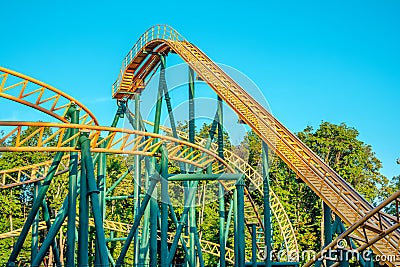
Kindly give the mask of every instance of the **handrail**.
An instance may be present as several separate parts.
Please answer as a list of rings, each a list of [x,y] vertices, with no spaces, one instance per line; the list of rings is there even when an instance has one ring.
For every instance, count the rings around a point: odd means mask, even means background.
[[[183,41],[187,40],[173,28],[171,26],[164,24],[158,24],[151,27],[145,31],[123,59],[122,64],[118,78],[112,86],[112,94],[114,95],[122,79],[124,71],[134,58],[135,55],[142,50],[145,45],[149,42],[156,40],[162,40]]]

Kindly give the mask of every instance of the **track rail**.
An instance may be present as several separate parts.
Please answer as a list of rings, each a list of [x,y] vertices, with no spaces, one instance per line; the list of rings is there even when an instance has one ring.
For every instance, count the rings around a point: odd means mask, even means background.
[[[112,91],[115,98],[129,97],[131,93],[139,89],[138,85],[134,83],[137,70],[136,65],[146,69],[147,55],[145,50],[158,48],[168,47],[180,56],[190,67],[196,71],[197,75],[211,87],[239,116],[245,123],[249,125],[288,166],[349,226],[355,223],[369,213],[374,208],[365,199],[329,166],[254,99],[238,84],[232,79],[216,64],[203,53],[199,48],[185,40],[179,33],[169,26],[157,25],[146,31],[125,58],[117,81],[113,84]],[[386,235],[371,246],[376,255],[397,255],[400,241],[400,234],[397,230],[390,235]],[[381,215],[375,214],[368,219],[367,223],[376,227],[381,228],[384,234],[386,230],[390,229],[393,225],[386,214],[381,213]],[[378,235],[375,231],[358,228],[353,233],[361,238],[365,234],[371,240]],[[385,261],[390,266],[395,266],[397,262]]]
[[[33,108],[45,113],[63,122],[68,123],[68,121],[65,117],[69,107],[73,104],[75,104],[80,112],[80,119],[79,117],[80,124],[93,125],[98,125],[98,121],[91,111],[81,103],[67,94],[51,86],[33,78],[17,72],[1,67],[0,68],[0,97],[2,97],[17,102]]]
[[[70,141],[79,138],[83,131],[88,135],[91,140],[91,152],[122,154],[127,154],[149,156],[157,156],[159,147],[165,145],[168,150],[168,156],[170,160],[183,162],[203,169],[214,162],[218,162],[225,166],[225,171],[234,173],[234,169],[230,167],[228,163],[209,150],[194,144],[167,136],[145,132],[107,127],[85,125],[73,124],[64,124],[37,122],[7,122],[1,121],[0,125],[5,131],[5,135],[0,141],[0,152],[34,151],[49,152],[62,151],[67,152],[80,151],[77,147],[70,146]],[[38,128],[33,133],[26,137],[21,137],[21,134],[25,128],[34,126]],[[69,132],[69,129],[80,129],[77,133],[62,141],[65,134]],[[53,129],[53,134],[46,139],[43,134],[46,128]],[[24,146],[25,143],[33,139],[36,145]],[[15,145],[9,145],[11,138],[15,138]],[[101,134],[107,132],[107,136],[101,139]],[[107,143],[105,148],[98,147],[103,143]]]
[[[36,164],[33,164],[21,167],[17,167],[9,169],[4,170],[0,170],[0,189],[10,188],[21,185],[26,184],[37,182],[43,180],[54,160],[49,160],[47,161]],[[69,167],[68,162],[69,164],[69,154],[63,157],[58,166],[57,171],[62,171],[66,172]],[[24,180],[21,179],[24,178]]]
[[[43,180],[47,172],[53,161],[49,160],[41,163],[5,170],[0,170],[1,183],[0,184],[0,189],[10,188],[24,184],[37,182]],[[275,193],[271,190],[270,200],[271,202],[271,210],[278,224],[280,232],[285,244],[286,251],[286,255],[296,255],[295,258],[298,258],[298,246],[293,227],[287,214]],[[249,180],[256,190],[263,196],[262,185],[263,176],[241,158],[228,149],[224,149],[224,158],[232,168],[244,174],[247,180]],[[258,224],[261,231],[258,232],[260,236],[264,231],[264,226],[261,218],[258,212],[259,209],[252,199],[247,189],[245,192],[245,199],[248,209],[246,216],[247,224],[255,223]],[[57,174],[67,172],[68,170],[69,154],[63,157],[57,170]],[[196,144],[204,147],[206,140],[196,136]],[[188,136],[185,132],[178,131],[179,138],[188,141]],[[264,251],[264,244],[263,239],[258,242],[259,251]],[[159,128],[166,133],[171,133],[172,129],[162,126]],[[210,150],[217,154],[217,147],[213,142]],[[153,125],[152,122],[144,121],[146,124]],[[24,181],[20,180],[24,176]],[[226,181],[219,181],[223,183]]]

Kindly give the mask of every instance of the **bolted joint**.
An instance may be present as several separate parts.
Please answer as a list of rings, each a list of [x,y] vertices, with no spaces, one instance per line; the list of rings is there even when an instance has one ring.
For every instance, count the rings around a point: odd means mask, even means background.
[[[76,104],[73,102],[72,101],[66,113],[66,115],[65,117],[71,120],[72,123],[78,123],[79,121],[79,111]],[[78,119],[78,122],[72,121],[75,120]]]
[[[127,110],[126,109],[126,101],[118,100],[117,101],[117,105],[118,107],[117,114],[120,118],[124,118],[124,114],[125,114]]]
[[[243,179],[243,175],[241,178],[237,180],[236,185],[235,183],[236,188],[244,188],[245,184]]]
[[[80,149],[82,148],[82,146],[85,142],[89,142],[89,147],[90,145],[89,132],[83,131],[82,132],[81,130],[80,135],[78,139],[77,148]]]
[[[161,177],[159,173],[158,172],[149,176],[149,179],[157,182],[161,181]]]

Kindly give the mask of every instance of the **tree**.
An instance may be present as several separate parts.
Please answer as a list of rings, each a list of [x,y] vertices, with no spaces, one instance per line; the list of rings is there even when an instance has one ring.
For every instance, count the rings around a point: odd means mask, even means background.
[[[0,196],[1,209],[4,216],[0,216],[0,230],[2,233],[21,228],[25,220],[26,212],[32,204],[33,187],[29,185],[26,185],[20,188],[8,189],[1,189]],[[51,159],[54,153],[44,152],[2,152],[0,155],[0,169],[3,170],[18,167],[27,166],[45,161]],[[0,241],[0,265],[5,265],[8,259],[9,254],[12,248],[14,240],[11,241],[6,239]],[[19,259],[20,263],[29,262],[29,243],[28,241],[24,243],[25,248],[21,251]],[[29,127],[21,133],[21,140],[33,134],[37,127]],[[37,133],[24,144],[24,146],[36,146],[39,133]],[[3,145],[10,146],[14,146],[16,142],[16,137],[15,135]],[[50,128],[46,128],[43,134],[44,139],[48,137],[52,134],[52,130]],[[27,178],[25,177],[21,177],[21,181]],[[7,183],[13,181],[5,181]]]
[[[375,203],[388,195],[389,190],[388,179],[380,173],[381,163],[372,150],[371,146],[364,143],[358,139],[359,132],[355,129],[344,124],[337,125],[326,122],[322,122],[318,129],[314,131],[312,127],[308,126],[301,132],[297,134],[300,139],[346,180],[369,201]],[[270,181],[271,187],[280,199],[294,226],[300,249],[312,249],[319,250],[321,246],[320,236],[322,215],[320,198],[304,183],[296,177],[295,173],[278,157],[271,157],[270,168]],[[249,131],[240,145],[234,148],[236,153],[248,158],[248,163],[260,171],[261,140],[254,131]],[[257,191],[251,192],[253,199],[262,205],[262,198]],[[282,241],[279,236],[275,235],[274,240],[275,248],[279,248]],[[393,180],[393,187],[400,188],[400,178]],[[277,224],[273,220],[273,229],[275,233],[279,232]]]
[[[359,133],[355,128],[348,126],[344,123],[337,125],[326,122],[322,122],[319,128],[315,131],[309,126],[302,132],[298,133],[299,138],[316,153],[343,178],[348,182],[371,203],[375,204],[383,198],[388,189],[387,185],[389,181],[385,176],[380,173],[382,165],[381,161],[375,156],[371,146],[366,144],[358,139]]]

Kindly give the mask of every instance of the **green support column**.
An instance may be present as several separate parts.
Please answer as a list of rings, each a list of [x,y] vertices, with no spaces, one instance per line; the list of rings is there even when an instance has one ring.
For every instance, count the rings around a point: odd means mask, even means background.
[[[256,231],[257,225],[255,224],[251,224],[252,234],[252,267],[257,267],[257,244],[256,246],[257,238],[257,229]]]
[[[219,194],[218,198],[219,202],[219,232],[220,254],[220,267],[225,267],[226,264],[225,259],[225,243],[226,245],[225,238],[225,200],[224,198],[225,194],[225,190],[221,183],[219,183]],[[223,105],[222,100],[218,95],[218,106],[217,110],[218,118],[218,153],[219,157],[224,158],[223,149],[224,151],[223,134]]]
[[[168,267],[168,262],[167,264],[168,256],[168,209],[169,205],[168,190],[168,151],[164,145],[161,149],[161,230],[161,253],[160,257],[161,261],[161,267]]]
[[[331,214],[331,210],[328,205],[323,202],[323,210],[324,230],[324,243],[323,247],[327,246],[328,245],[332,242],[332,231]],[[326,267],[328,267],[332,266],[333,262],[334,261],[327,260],[326,263]]]
[[[228,239],[231,221],[233,214],[234,200],[235,199],[231,198],[230,203],[229,210],[227,218],[227,221],[225,227],[225,247]]]
[[[143,266],[149,263],[144,261],[146,260],[148,253],[147,254],[148,250],[149,230],[150,212],[150,207],[146,203],[146,208],[144,212],[144,217],[142,227],[142,232],[140,240],[140,251],[139,260],[138,262],[139,266]],[[145,165],[147,170],[145,174],[145,185],[144,183],[145,188],[149,188],[150,185],[149,180],[148,172],[149,166],[147,166],[151,163],[145,161]],[[144,200],[143,198],[141,206],[142,205]]]
[[[235,267],[245,267],[245,242],[244,219],[244,183],[243,178],[238,180],[236,184],[235,197],[235,233],[234,231],[235,239]]]
[[[195,190],[189,190],[189,191],[185,199],[184,207],[179,224],[177,226],[176,232],[172,245],[171,244],[168,260],[168,265],[169,267],[172,263],[181,235],[183,228],[188,217],[188,213],[190,208],[190,204],[195,194]],[[199,181],[195,181],[193,186],[197,186],[198,182]]]
[[[83,156],[82,154],[81,163],[80,180],[80,184],[79,189],[80,189],[79,212],[79,217],[78,240],[78,251],[77,262],[78,266],[82,267],[86,267],[89,263],[88,254],[88,246],[89,240],[88,236],[89,228],[89,202],[87,188],[88,188],[87,184],[86,173],[86,161],[83,160]]]
[[[32,230],[31,249],[31,263],[32,263],[38,252],[38,232],[40,216],[40,212],[38,211],[33,222],[32,226]],[[34,202],[37,197],[39,188],[39,184],[37,181],[34,185]]]
[[[160,72],[160,76],[158,92],[157,98],[155,115],[153,132],[157,134],[159,133],[159,129],[161,116],[162,103],[164,91],[164,87],[166,83],[165,79],[166,57],[164,55],[160,55],[161,65]]]
[[[194,75],[194,71],[188,66],[189,81],[188,85],[189,105],[189,142],[195,143],[195,111],[194,98],[195,94]],[[195,241],[196,221],[195,197],[190,201],[189,220],[189,241],[190,247],[189,252],[189,256],[188,258],[190,266],[196,266],[196,256]],[[183,182],[191,188],[188,190],[196,190],[193,182]],[[194,172],[194,166],[190,165],[190,173]],[[184,187],[187,189],[187,186]]]
[[[127,171],[126,171],[122,174],[120,176],[114,184],[107,189],[106,194],[107,195],[111,193],[126,177],[133,169],[133,167],[131,166],[129,166]]]
[[[195,247],[196,245],[195,236],[197,231],[196,222],[196,215],[195,200],[196,198],[194,194],[194,197],[190,200],[189,217],[189,228],[190,234],[189,243],[190,241],[189,257],[188,259],[190,263],[188,264],[191,266],[196,266],[196,251]],[[191,184],[189,186],[189,190],[197,191],[197,182],[188,182]]]
[[[36,267],[40,265],[47,253],[50,247],[55,241],[56,236],[59,232],[67,216],[68,212],[68,206],[69,200],[67,195],[60,209],[44,240],[41,245],[38,253],[31,265],[31,267]],[[48,183],[43,182],[41,187],[39,191],[39,196],[43,187],[49,185],[49,181]],[[77,183],[79,185],[81,178],[81,172],[78,172]],[[98,159],[97,154],[94,158],[93,162],[96,163]],[[58,159],[57,152],[55,159],[60,160],[62,155]],[[78,194],[80,193],[80,189],[78,186],[77,193]],[[58,165],[55,165],[54,173],[56,170]],[[49,170],[48,175],[53,171]],[[52,169],[53,165],[49,168]],[[43,200],[41,204],[43,206]]]
[[[145,211],[150,200],[152,196],[152,194],[157,184],[158,180],[156,179],[151,179],[149,187],[145,196],[140,206],[138,213],[135,217],[133,225],[130,231],[124,244],[120,254],[115,265],[116,267],[120,267],[124,263],[124,259],[135,234]]]
[[[51,228],[51,223],[49,211],[46,200],[43,200],[42,205],[43,218],[46,224],[47,230],[48,232]],[[57,267],[62,267],[63,264],[61,263],[60,258],[58,247],[55,239],[54,238],[51,245],[52,247],[53,253],[55,262]]]
[[[57,152],[50,167],[45,179],[43,180],[42,185],[39,190],[37,197],[33,203],[26,220],[19,236],[15,244],[8,261],[6,265],[9,266],[14,266],[15,261],[23,246],[25,240],[28,235],[29,231],[37,213],[42,204],[43,199],[45,199],[46,193],[57,170],[59,164],[65,152]],[[63,138],[64,142],[69,136],[69,129],[67,133]]]
[[[75,236],[76,210],[77,188],[78,159],[78,152],[70,152],[69,170],[69,174],[68,199],[69,199],[68,206],[68,217],[67,230],[66,239],[67,237],[66,246],[66,266],[71,267],[75,266]],[[68,111],[68,115],[72,124],[79,124],[79,110],[77,109],[75,104],[71,104],[71,105]],[[70,146],[75,147],[78,140],[74,139],[70,141]],[[79,129],[70,129],[70,134],[75,135]]]
[[[195,95],[194,72],[192,68],[188,67],[189,69],[189,142],[194,143],[195,143],[195,106],[194,99]]]
[[[49,248],[52,244],[63,223],[67,216],[68,208],[68,196],[67,196],[64,201],[62,206],[57,215],[47,234],[47,235],[40,248],[38,253],[32,262],[31,267],[36,267],[40,265],[47,252]]]
[[[271,216],[270,203],[269,199],[270,199],[269,176],[269,163],[268,152],[269,150],[267,145],[264,141],[262,144],[262,153],[263,175],[263,179],[264,177],[263,183],[264,205],[264,217],[265,239],[265,254],[264,258],[266,267],[271,267],[272,265],[272,235]]]
[[[204,262],[202,254],[202,250],[200,242],[200,240],[197,229],[196,228],[195,234],[195,238],[197,250],[197,252],[199,260],[200,267],[204,267]]]
[[[90,140],[87,136],[87,134],[82,134],[79,138],[79,143],[81,148],[82,158],[82,165],[85,169],[86,178],[87,182],[87,194],[89,195],[90,199],[91,206],[94,219],[96,240],[97,240],[99,248],[99,252],[98,250],[101,266],[105,267],[109,266],[107,250],[103,225],[102,211],[101,211],[99,203],[99,191],[97,187],[96,180],[94,174],[94,168],[90,150]],[[85,180],[84,179],[83,175],[81,180]]]
[[[100,208],[102,212],[102,217],[104,221],[106,214],[106,200],[105,202],[106,196],[106,179],[107,159],[107,154],[105,153],[100,153],[99,156],[98,164],[97,169],[97,182],[100,193],[99,196],[100,203],[99,201]],[[105,148],[107,144],[103,142],[100,146],[101,148]],[[99,138],[100,141],[104,138]]]
[[[152,198],[150,200],[150,227],[149,246],[150,266],[152,267],[156,267],[157,265],[157,228],[158,206],[156,196],[157,198],[157,191],[156,188],[153,192]]]
[[[107,153],[99,153],[98,155],[97,170],[97,181],[99,192],[100,190],[99,197],[99,203],[100,209],[102,213],[102,219],[105,220],[106,212],[106,157]],[[101,266],[101,264],[99,255],[99,246],[97,238],[95,241],[95,266]],[[100,148],[104,148],[106,147],[106,143],[104,142],[100,144]],[[100,136],[99,141],[104,140]]]
[[[141,163],[140,156],[138,155],[134,155],[134,218],[138,213],[140,203],[141,177]],[[135,94],[135,130],[140,130],[140,94]],[[136,232],[134,236],[134,263],[137,263],[139,260],[140,244],[140,240],[138,236],[138,232]]]

